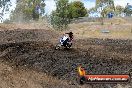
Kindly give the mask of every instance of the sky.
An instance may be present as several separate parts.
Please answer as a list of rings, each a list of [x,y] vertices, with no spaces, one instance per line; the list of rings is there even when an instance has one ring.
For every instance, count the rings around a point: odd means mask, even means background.
[[[45,0],[46,5],[45,10],[45,14],[50,14],[53,10],[57,9],[56,8],[54,0]],[[84,5],[87,9],[91,8],[95,6],[95,0],[70,0],[70,2],[75,1],[80,1],[84,3]],[[132,0],[114,0],[115,4],[115,6],[120,5],[124,7],[128,4],[126,3],[130,3],[132,6]],[[10,7],[10,11],[15,9],[16,4],[16,0],[9,0],[12,2],[12,6]],[[9,18],[10,12],[8,13],[4,16],[4,20],[5,19]],[[0,9],[0,11],[1,11],[1,10]]]

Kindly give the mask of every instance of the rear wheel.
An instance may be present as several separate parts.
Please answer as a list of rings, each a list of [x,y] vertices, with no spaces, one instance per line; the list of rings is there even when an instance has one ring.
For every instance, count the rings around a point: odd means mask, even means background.
[[[71,48],[72,44],[73,43],[67,43],[67,47],[70,48]]]

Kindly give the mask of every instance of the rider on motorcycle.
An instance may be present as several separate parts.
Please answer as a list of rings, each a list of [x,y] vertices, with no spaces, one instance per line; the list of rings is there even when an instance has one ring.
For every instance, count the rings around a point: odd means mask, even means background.
[[[71,32],[67,33],[65,33],[63,37],[62,37],[60,41],[61,43],[61,45],[66,46],[68,44],[66,43],[72,44],[73,37],[73,33]]]

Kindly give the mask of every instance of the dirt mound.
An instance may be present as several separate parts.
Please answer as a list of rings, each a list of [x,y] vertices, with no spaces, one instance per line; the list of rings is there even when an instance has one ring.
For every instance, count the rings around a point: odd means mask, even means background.
[[[130,68],[131,70],[132,66],[132,40],[110,39],[100,39],[96,38],[82,39],[77,39],[74,41],[74,45],[72,49],[68,50],[55,50],[54,47],[56,43],[59,36],[59,33],[53,30],[37,29],[14,29],[12,30],[1,30],[0,33],[0,57],[3,62],[8,62],[10,66],[22,70],[24,68],[25,70],[25,68],[29,70],[30,71],[26,73],[32,73],[31,71],[33,70],[39,72],[41,72],[51,77],[54,77],[60,80],[60,81],[56,81],[57,85],[48,84],[48,86],[42,86],[45,88],[58,87],[63,87],[74,88],[80,87],[77,82],[78,82],[78,76],[77,69],[78,65],[82,64],[84,66],[83,67],[87,68],[87,73],[92,74],[120,74],[127,73]],[[91,85],[85,85],[84,88],[90,87],[97,88],[103,88],[114,87],[118,86],[116,84],[112,85],[112,84],[105,85],[99,84],[100,85],[95,85],[89,84]],[[42,82],[42,85],[43,84],[47,84],[52,78],[47,80],[50,80],[48,81]],[[65,84],[58,84],[62,81]],[[128,86],[132,86],[131,84],[128,84]],[[29,76],[25,76],[28,78],[23,78],[25,79],[29,78],[27,77]],[[37,80],[37,78],[32,79]],[[22,73],[26,72],[24,71],[25,72],[20,72]],[[8,82],[11,83],[11,81]],[[41,85],[41,82],[39,81]],[[27,87],[29,86],[24,86]]]
[[[131,40],[112,40],[106,39],[108,40],[94,39],[90,39],[86,40],[78,40],[74,43],[78,46],[74,46],[74,48],[70,50],[54,50],[54,44],[51,43],[47,41],[33,42],[28,41],[28,42],[15,43],[5,44],[0,46],[1,50],[1,58],[9,62],[14,66],[18,68],[20,67],[24,67],[32,69],[46,73],[48,75],[56,77],[62,80],[66,80],[71,82],[73,86],[74,85],[77,85],[77,77],[78,79],[77,69],[76,69],[80,63],[81,64],[86,68],[87,68],[87,72],[90,74],[120,74],[127,73],[132,67],[132,57],[131,52],[132,54],[132,50]],[[104,88],[101,86],[106,86],[106,88],[108,88],[108,86],[115,86],[117,85],[112,85],[108,84],[110,85],[87,85],[89,86],[93,86],[93,88],[97,88],[97,86],[101,88]],[[131,84],[128,85],[132,86]]]
[[[41,72],[37,72],[30,69],[24,68],[15,68],[8,65],[6,64],[8,63],[3,63],[0,59],[0,87],[3,88],[61,88],[59,87],[64,88],[79,88],[78,85],[69,85],[66,81],[62,80],[57,80],[59,79],[49,76],[48,76],[45,74]]]
[[[17,29],[15,30],[6,30],[0,31],[0,43],[4,44],[9,43],[26,42],[24,41],[53,41],[51,40],[55,38],[58,39],[58,35],[59,37],[58,33],[53,30],[37,29],[39,30],[35,29],[29,29],[31,30],[27,29]]]

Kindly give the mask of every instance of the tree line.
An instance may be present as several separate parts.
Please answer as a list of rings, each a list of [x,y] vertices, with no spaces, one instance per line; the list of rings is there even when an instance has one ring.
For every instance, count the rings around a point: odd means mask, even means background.
[[[67,28],[68,24],[70,23],[72,19],[76,18],[83,17],[87,16],[88,17],[91,12],[93,12],[100,13],[102,18],[106,17],[108,13],[113,13],[117,16],[119,16],[123,13],[124,13],[128,16],[130,16],[132,14],[132,10],[128,8],[131,5],[127,5],[125,8],[119,5],[115,7],[114,0],[96,0],[96,4],[95,7],[89,9],[85,8],[84,3],[80,2],[82,1],[77,1],[69,2],[69,0],[54,0],[56,5],[56,10],[52,11],[52,13],[48,16],[50,24],[56,29],[63,29]],[[17,22],[21,21],[28,22],[31,20],[35,20],[36,21],[44,17],[45,15],[45,9],[46,3],[45,5],[45,0],[17,0],[16,7],[14,11],[13,10],[10,16],[10,21],[13,21]],[[4,13],[4,11],[8,11],[8,10],[11,5],[10,3],[9,5],[10,0],[1,0],[0,3],[0,8],[2,8],[2,12],[1,14]],[[1,18],[2,16],[0,15],[0,16]]]

